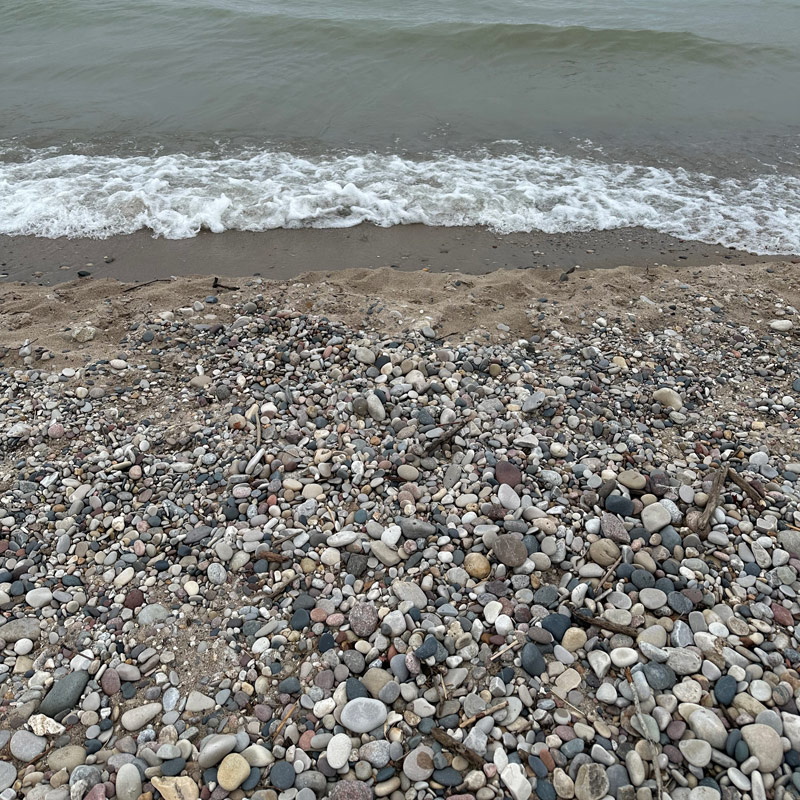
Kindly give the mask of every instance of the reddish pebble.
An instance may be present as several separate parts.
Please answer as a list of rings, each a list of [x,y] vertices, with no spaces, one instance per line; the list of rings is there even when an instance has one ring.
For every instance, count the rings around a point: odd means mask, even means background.
[[[507,461],[499,461],[495,468],[495,477],[500,484],[505,484],[513,488],[521,482],[521,472],[519,468]]]
[[[339,627],[345,623],[345,616],[341,613],[337,612],[327,617],[326,622],[329,626],[334,627]]]
[[[84,796],[84,800],[105,800],[106,796],[106,787],[105,783],[100,783],[91,788],[88,793]]]
[[[298,747],[304,751],[310,750],[311,741],[315,735],[315,731],[311,730],[306,730],[301,736],[298,742]]]
[[[120,691],[121,681],[117,672],[113,669],[107,669],[101,677],[100,684],[105,694],[110,696],[115,694]]]
[[[776,622],[781,625],[786,626],[794,626],[794,621],[791,612],[783,606],[774,602],[772,604],[772,611]]]
[[[322,608],[314,608],[310,613],[310,617],[313,622],[324,622],[329,614]]]
[[[64,427],[59,423],[53,423],[48,429],[48,436],[52,439],[59,439],[63,437],[64,433]]]
[[[552,772],[555,768],[555,763],[549,750],[543,750],[539,753],[539,757],[549,772]]]
[[[123,604],[125,608],[132,609],[138,608],[144,604],[144,595],[142,591],[138,589],[132,589],[127,595]]]

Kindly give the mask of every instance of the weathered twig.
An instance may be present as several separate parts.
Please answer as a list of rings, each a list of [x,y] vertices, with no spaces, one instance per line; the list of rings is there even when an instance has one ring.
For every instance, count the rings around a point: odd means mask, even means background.
[[[228,286],[223,284],[219,281],[218,277],[215,276],[213,281],[212,288],[217,288],[234,291],[238,291],[239,287],[232,286]]]
[[[615,633],[623,634],[635,639],[638,635],[639,631],[631,627],[613,623],[597,617],[588,617],[570,608],[571,615],[573,620],[586,627],[597,627]]]
[[[272,736],[274,742],[277,738],[281,731],[288,721],[292,715],[298,703],[294,703],[288,710],[286,714],[276,730]]]
[[[763,506],[765,503],[764,499],[758,491],[747,481],[743,478],[733,469],[729,467],[728,472],[728,477],[751,499],[756,503]]]
[[[171,278],[159,278],[141,283],[135,284],[131,286],[124,289],[123,292],[124,293],[132,292],[139,289],[158,282],[171,282]]]
[[[703,531],[708,529],[711,518],[719,503],[721,492],[727,472],[725,468],[720,467],[715,476],[708,497],[706,505],[701,515],[698,525],[698,529]]]
[[[498,704],[466,719],[462,721],[459,725],[460,728],[464,728],[475,723],[476,721],[492,714],[507,707],[510,701],[506,700]]]
[[[489,661],[494,661],[505,653],[518,647],[521,645],[521,642],[517,641],[511,644],[506,646],[490,657]]]
[[[474,769],[482,770],[485,762],[477,753],[456,740],[439,727],[434,727],[431,731],[431,735],[435,739],[443,746],[452,752],[465,758]]]
[[[608,579],[616,569],[620,565],[622,561],[622,556],[620,556],[608,569],[599,582],[598,586],[602,586]]]
[[[269,562],[278,563],[283,563],[291,560],[290,556],[277,553],[270,551],[259,554],[259,558],[263,558]]]
[[[463,419],[450,423],[451,427],[436,438],[422,446],[424,456],[430,455],[442,446],[447,443],[457,435],[472,419]]]

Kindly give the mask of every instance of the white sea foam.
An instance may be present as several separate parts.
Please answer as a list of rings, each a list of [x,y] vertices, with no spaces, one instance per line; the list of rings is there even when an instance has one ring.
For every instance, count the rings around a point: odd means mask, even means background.
[[[445,226],[485,225],[500,232],[537,231],[552,233],[640,226],[664,233],[768,254],[800,252],[800,178],[768,174],[746,181],[715,178],[701,173],[564,156],[545,151],[512,155],[439,155],[421,160],[374,154],[304,157],[276,151],[243,154],[236,157],[206,157],[181,154],[152,157],[75,156],[40,150],[19,161],[0,160],[0,233],[58,237],[106,237],[147,228],[155,235],[173,239],[192,237],[204,228],[213,231],[313,227],[349,227],[366,221],[382,226],[416,223]]]

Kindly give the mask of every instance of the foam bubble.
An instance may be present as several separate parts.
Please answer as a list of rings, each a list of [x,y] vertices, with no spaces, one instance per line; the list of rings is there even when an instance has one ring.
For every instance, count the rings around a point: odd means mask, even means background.
[[[720,179],[697,172],[566,156],[547,151],[504,155],[476,154],[469,157],[445,153],[416,161],[395,155],[349,154],[306,157],[280,151],[264,151],[229,157],[181,154],[127,157],[67,154],[51,151],[30,151],[23,160],[0,162],[0,233],[58,237],[106,237],[148,228],[155,235],[173,239],[193,237],[202,229],[213,231],[313,227],[349,227],[366,221],[381,226],[417,223],[434,226],[485,225],[499,232],[541,231],[549,233],[600,230],[640,226],[667,234],[768,254],[800,253],[800,178],[767,174],[748,180]]]

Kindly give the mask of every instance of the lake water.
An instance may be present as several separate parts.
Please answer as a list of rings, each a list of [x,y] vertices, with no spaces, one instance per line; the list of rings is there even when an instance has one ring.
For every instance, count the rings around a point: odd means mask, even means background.
[[[800,251],[800,0],[743,3],[736,0],[537,0],[406,2],[339,0],[280,3],[263,0],[3,0],[0,17],[0,233],[104,237],[145,228],[169,238],[193,236],[200,230],[265,230],[277,227],[338,227],[359,224],[487,225],[497,230],[562,232],[637,226],[768,254]]]

